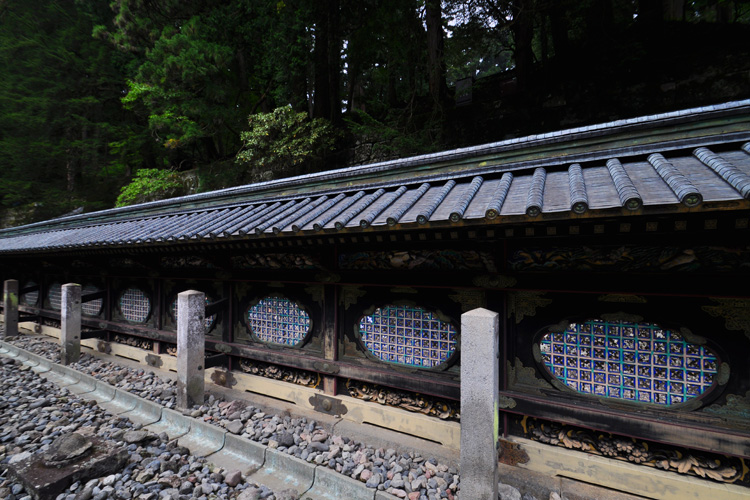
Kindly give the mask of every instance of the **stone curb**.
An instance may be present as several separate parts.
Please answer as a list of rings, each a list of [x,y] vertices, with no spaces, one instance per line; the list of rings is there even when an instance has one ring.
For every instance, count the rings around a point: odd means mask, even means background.
[[[97,380],[96,384],[96,388],[91,392],[86,394],[86,397],[96,400],[100,404],[109,402],[113,400],[118,391],[117,389],[106,382]]]
[[[261,469],[250,475],[251,480],[265,485],[275,492],[293,488],[300,496],[312,488],[315,477],[315,465],[293,456],[285,454],[274,449],[266,448],[264,464]]]
[[[135,395],[71,368],[53,362],[0,340],[0,353],[17,359],[26,365],[44,371],[36,371],[42,376],[78,395],[89,396],[106,410],[142,424],[145,430],[157,433],[166,432],[171,439],[178,438],[178,444],[187,448],[194,454],[205,456],[208,461],[231,470],[245,468],[246,478],[267,486],[276,492],[293,487],[299,491],[303,500],[335,500],[343,498],[355,500],[400,500],[393,495],[367,487],[362,483],[323,466],[316,465],[229,433],[220,427],[205,423]]]
[[[374,500],[375,496],[377,490],[367,487],[361,482],[339,473],[327,467],[316,467],[314,483],[313,487],[303,495],[302,500],[306,500],[309,498],[315,500],[337,500],[341,499],[354,500]]]
[[[47,375],[52,379],[52,381],[61,387],[67,387],[78,383],[81,379],[80,373],[62,366],[58,364],[49,362],[50,371]],[[19,357],[16,358],[24,364],[24,360]]]
[[[256,442],[245,439],[230,433],[226,433],[223,448],[210,456],[210,461],[216,465],[230,470],[235,469],[239,470],[245,475],[251,474],[264,465],[266,446],[260,444]]]
[[[178,439],[178,444],[191,450],[194,455],[203,456],[208,456],[220,450],[224,447],[226,430],[214,425],[206,423],[190,417],[186,417],[191,419],[189,432]]]
[[[139,397],[136,405],[132,410],[122,413],[121,416],[125,417],[136,423],[146,426],[158,422],[161,418],[162,411],[163,407]]]
[[[81,377],[78,383],[66,388],[73,394],[81,396],[92,392],[96,390],[98,380],[88,375],[81,373]]]
[[[99,403],[100,406],[111,413],[117,415],[134,410],[138,402],[138,397],[128,392],[120,390],[116,390],[114,397],[111,401],[103,403]]]
[[[144,429],[158,434],[165,432],[170,439],[178,439],[186,434],[190,431],[191,419],[176,411],[166,408],[162,408],[161,417],[159,421],[144,427]]]

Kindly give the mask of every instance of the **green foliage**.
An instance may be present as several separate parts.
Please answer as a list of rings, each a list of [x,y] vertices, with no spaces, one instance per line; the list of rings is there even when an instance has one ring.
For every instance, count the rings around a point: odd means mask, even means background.
[[[319,160],[335,144],[335,135],[332,127],[326,120],[320,119],[308,120],[306,113],[296,113],[288,105],[276,109],[270,113],[259,113],[248,117],[249,130],[241,133],[243,144],[242,150],[237,154],[236,161],[240,164],[247,165],[255,169],[282,171]]]
[[[133,116],[123,111],[119,100],[125,87],[122,71],[130,57],[92,38],[91,31],[95,23],[105,23],[110,14],[106,4],[57,0],[9,0],[0,4],[0,143],[0,194],[2,206],[33,206],[33,217],[51,217],[82,206],[112,206],[125,169],[115,165],[120,159],[110,155],[110,144],[125,134]]]
[[[272,109],[275,100],[301,107],[306,105],[305,86],[310,43],[308,24],[304,19],[310,9],[309,1],[270,2],[255,0],[219,0],[215,2],[164,0],[113,0],[112,7],[115,12],[115,31],[97,27],[94,35],[109,41],[124,51],[139,55],[128,82],[128,92],[121,102],[147,123],[151,139],[161,149],[156,154],[181,170],[209,165],[233,158],[242,145],[239,133],[248,115],[260,109]]]
[[[121,189],[121,193],[117,199],[116,206],[120,207],[150,201],[160,200],[177,196],[184,194],[184,186],[178,173],[171,170],[149,169],[140,169],[136,173],[132,182]]]
[[[370,156],[375,159],[395,158],[438,151],[441,146],[439,139],[441,122],[431,115],[423,115],[409,119],[394,112],[388,114],[383,121],[379,121],[365,112],[356,110],[352,112],[346,122],[350,130],[360,141],[373,144]]]

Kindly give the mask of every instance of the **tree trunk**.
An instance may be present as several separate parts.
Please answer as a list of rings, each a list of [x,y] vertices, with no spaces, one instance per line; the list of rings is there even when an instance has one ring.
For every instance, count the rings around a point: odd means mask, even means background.
[[[721,2],[716,6],[717,12],[716,21],[719,23],[730,23],[734,21],[734,15],[735,7],[733,1],[724,1],[726,2]]]
[[[428,78],[430,95],[438,108],[442,108],[446,100],[447,93],[447,89],[445,81],[446,73],[446,68],[444,58],[444,40],[443,33],[441,0],[428,0],[426,3],[426,25],[427,33],[429,74]]]
[[[313,116],[317,118],[324,118],[335,122],[339,120],[341,115],[341,105],[339,93],[341,56],[341,43],[339,31],[339,0],[323,0],[316,4],[316,20],[314,54],[315,74]]]
[[[328,116],[332,122],[337,123],[341,121],[341,105],[342,105],[340,92],[341,78],[341,54],[342,44],[340,30],[340,9],[339,0],[330,0],[328,8],[329,23],[328,48],[328,62],[327,66],[328,72],[329,111]]]
[[[518,90],[523,94],[528,94],[531,80],[531,73],[533,65],[533,49],[532,45],[534,29],[533,8],[533,0],[519,0],[517,4],[518,6],[515,15],[516,19],[513,25],[513,31],[515,42],[515,68]]]
[[[73,192],[75,189],[75,176],[76,172],[75,165],[75,161],[71,159],[72,152],[68,150],[68,158],[66,162],[66,188],[68,192]]]
[[[651,0],[638,0],[638,20],[647,25],[658,25],[662,23],[664,14],[661,3]]]
[[[685,0],[662,0],[663,19],[667,21],[684,21],[684,14]]]
[[[330,95],[328,73],[328,46],[329,26],[328,5],[333,0],[320,0],[316,5],[316,20],[314,40],[314,89],[313,116],[317,118],[323,118],[330,119],[330,103],[329,99]]]
[[[553,2],[550,13],[551,34],[553,43],[554,55],[556,60],[562,61],[567,57],[569,49],[568,30],[566,16],[566,10],[562,2]]]

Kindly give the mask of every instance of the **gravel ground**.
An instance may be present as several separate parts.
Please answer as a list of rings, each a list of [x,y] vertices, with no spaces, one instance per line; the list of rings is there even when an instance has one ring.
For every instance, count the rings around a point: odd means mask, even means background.
[[[220,498],[248,500],[258,498],[281,499],[290,497],[282,492],[276,495],[263,486],[243,481],[238,473],[219,469],[211,469],[205,458],[192,456],[188,450],[169,440],[166,434],[157,435],[142,430],[127,419],[114,416],[100,408],[96,403],[76,396],[41,377],[23,365],[10,358],[0,358],[0,376],[4,382],[4,390],[0,398],[0,498],[11,500],[31,500],[21,484],[7,480],[7,464],[17,462],[35,453],[44,453],[57,437],[74,432],[115,442],[129,451],[129,464],[118,473],[81,483],[75,483],[65,492],[58,496],[58,500],[119,499],[199,499]]]
[[[286,500],[297,498],[289,491],[273,492],[264,486],[245,481],[237,471],[212,470],[204,458],[194,456],[163,435],[149,435],[149,441],[128,443],[123,438],[134,439],[129,433],[140,428],[126,419],[114,417],[91,402],[77,397],[38,376],[27,368],[12,363],[2,365],[2,374],[11,389],[0,396],[0,460],[0,498],[17,499],[29,498],[19,485],[9,484],[5,477],[5,463],[31,452],[43,452],[56,435],[68,431],[87,432],[123,443],[131,452],[129,465],[120,473],[73,486],[57,500],[80,500],[109,498],[155,500],[164,498],[181,500],[222,498]],[[459,477],[457,470],[415,451],[400,453],[392,449],[375,448],[350,438],[330,434],[313,420],[292,417],[285,412],[279,415],[267,413],[240,400],[225,401],[208,394],[204,404],[184,411],[190,416],[223,427],[228,431],[316,464],[326,466],[376,489],[410,500],[458,499]],[[175,408],[176,382],[148,370],[125,367],[84,353],[79,361],[71,367],[168,408]],[[42,338],[22,336],[12,340],[15,345],[54,361],[59,361],[59,344]],[[501,485],[500,500],[521,500],[520,491],[508,485]],[[525,494],[523,500],[537,500]],[[16,422],[29,422],[19,427]]]

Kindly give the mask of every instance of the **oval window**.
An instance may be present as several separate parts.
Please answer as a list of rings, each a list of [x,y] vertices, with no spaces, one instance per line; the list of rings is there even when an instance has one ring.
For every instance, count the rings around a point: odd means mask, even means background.
[[[580,323],[571,323],[564,333],[546,333],[539,342],[543,364],[551,375],[572,389],[580,393],[645,403],[652,403],[668,406],[681,403],[704,394],[712,385],[716,379],[719,363],[716,355],[707,348],[686,341],[679,332],[663,329],[654,323],[632,323],[594,319]]]
[[[39,295],[39,290],[28,292],[22,295],[22,302],[29,306],[35,306],[37,303]],[[37,286],[37,283],[30,281],[25,284],[23,288],[28,288],[32,287]]]
[[[212,315],[204,318],[204,327],[206,332],[210,331],[216,319],[216,315]],[[176,325],[178,318],[178,299],[176,295],[171,305],[172,318],[173,317]],[[214,301],[206,295],[205,300],[206,306],[210,305]]]
[[[311,328],[311,320],[309,314],[294,302],[282,297],[266,297],[259,301],[249,309],[247,315],[250,332],[263,342],[282,345],[295,346],[301,343],[307,335]]]
[[[50,308],[54,310],[61,310],[61,299],[62,291],[60,283],[54,283],[49,286],[48,291],[48,299],[50,304]]]
[[[364,344],[371,354],[384,361],[417,367],[431,368],[446,362],[456,351],[458,335],[456,329],[449,323],[438,319],[434,313],[418,307],[388,305],[377,309],[371,314],[362,317],[359,324],[359,334]]]
[[[129,288],[123,292],[120,298],[119,303],[120,310],[124,318],[129,321],[139,323],[145,322],[149,315],[151,306],[150,300],[142,290],[135,288]]]
[[[81,308],[82,314],[89,316],[98,316],[101,312],[103,304],[103,299],[99,298],[88,302],[82,303]],[[92,285],[87,285],[82,288],[81,292],[83,296],[94,293],[98,292],[99,290],[96,286]]]

